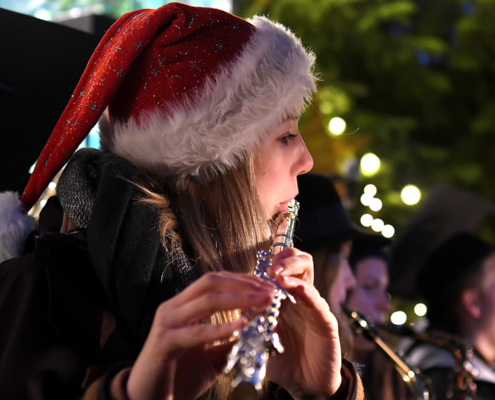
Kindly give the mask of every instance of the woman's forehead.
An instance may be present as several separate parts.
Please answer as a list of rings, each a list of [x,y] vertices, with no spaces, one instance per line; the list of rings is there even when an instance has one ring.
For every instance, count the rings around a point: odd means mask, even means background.
[[[388,276],[388,272],[387,265],[384,260],[378,257],[370,257],[362,260],[358,263],[357,268],[357,273],[360,275],[374,277]]]

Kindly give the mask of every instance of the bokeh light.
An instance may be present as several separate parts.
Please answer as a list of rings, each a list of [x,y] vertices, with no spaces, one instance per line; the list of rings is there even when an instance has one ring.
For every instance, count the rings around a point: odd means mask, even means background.
[[[373,221],[373,217],[369,214],[363,214],[360,220],[361,224],[365,227],[369,227],[372,225]]]
[[[402,311],[397,311],[393,313],[392,314],[390,318],[391,322],[396,325],[403,325],[407,320],[407,315]]]
[[[378,211],[382,209],[382,202],[381,200],[377,198],[373,198],[369,206],[372,211]]]
[[[415,305],[414,310],[415,314],[421,317],[427,314],[427,309],[426,305],[422,303],[419,303]]]
[[[335,117],[330,120],[329,124],[329,128],[330,132],[334,135],[340,135],[344,132],[346,127],[346,123],[342,118],[338,117]]]
[[[418,187],[417,187],[413,185],[407,185],[402,189],[401,194],[401,198],[404,203],[411,206],[416,204],[420,201],[421,197],[421,192]]]
[[[381,163],[380,159],[374,154],[372,153],[366,153],[361,159],[361,160],[360,164],[361,170],[364,176],[373,176],[379,170]]]
[[[393,237],[395,233],[395,228],[391,225],[388,224],[384,226],[381,232],[384,237],[389,238]]]
[[[373,197],[365,193],[365,194],[362,195],[360,199],[361,203],[365,206],[370,206],[371,202],[373,201]]]
[[[383,229],[384,225],[384,221],[378,218],[373,220],[371,227],[375,232],[379,232]]]
[[[373,197],[374,196],[376,195],[377,191],[377,190],[376,186],[372,184],[369,184],[364,187],[364,193]]]
[[[319,108],[320,112],[327,115],[332,113],[334,109],[333,105],[329,102],[325,101],[320,103]]]

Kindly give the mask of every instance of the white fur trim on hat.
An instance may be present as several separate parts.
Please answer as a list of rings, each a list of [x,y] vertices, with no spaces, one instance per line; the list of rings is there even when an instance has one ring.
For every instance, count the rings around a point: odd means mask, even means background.
[[[26,214],[17,194],[12,192],[0,193],[0,262],[16,257],[22,254],[27,236],[36,228],[36,222],[34,218]]]
[[[256,17],[250,21],[255,27],[255,31],[234,63],[225,67],[221,73],[207,83],[202,91],[201,97],[188,104],[176,107],[165,115],[163,111],[143,115],[139,123],[132,120],[123,124],[116,123],[112,128],[101,126],[101,144],[103,148],[122,157],[160,177],[172,175],[188,176],[197,175],[208,180],[216,174],[234,166],[263,139],[267,131],[278,126],[288,114],[300,113],[306,106],[316,88],[313,67],[315,57],[313,53],[306,51],[297,37],[281,24],[275,23],[264,17]]]

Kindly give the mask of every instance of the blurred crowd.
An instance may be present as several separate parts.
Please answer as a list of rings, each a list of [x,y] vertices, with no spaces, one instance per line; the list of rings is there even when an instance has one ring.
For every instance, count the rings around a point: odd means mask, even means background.
[[[455,232],[433,249],[424,249],[428,252],[425,263],[420,266],[411,285],[417,287],[419,296],[428,304],[427,317],[412,327],[399,327],[387,323],[391,309],[391,301],[388,293],[390,260],[393,249],[392,241],[381,236],[367,233],[351,222],[332,180],[326,176],[309,173],[298,178],[301,192],[298,198],[304,206],[300,215],[301,229],[296,232],[300,248],[313,255],[315,268],[315,285],[331,306],[333,311],[339,318],[343,351],[360,366],[365,390],[369,399],[401,399],[424,398],[426,392],[434,399],[495,399],[495,265],[495,246],[466,231]],[[367,327],[356,324],[353,310],[368,323]],[[409,371],[415,371],[415,379],[407,379]],[[397,340],[406,336],[410,340]],[[391,349],[396,355],[390,355]]]

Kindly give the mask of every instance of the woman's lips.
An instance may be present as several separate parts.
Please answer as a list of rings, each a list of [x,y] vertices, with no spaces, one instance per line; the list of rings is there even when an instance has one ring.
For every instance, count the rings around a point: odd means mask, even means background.
[[[281,212],[283,212],[287,211],[288,207],[288,205],[289,201],[287,201],[283,203],[280,203],[279,208]]]
[[[279,204],[279,208],[280,212],[286,212],[288,209],[288,205],[295,197],[295,196],[290,199],[284,202]]]

